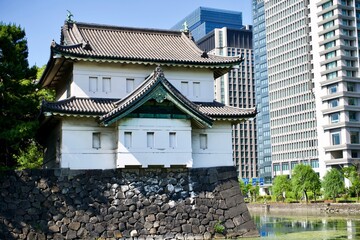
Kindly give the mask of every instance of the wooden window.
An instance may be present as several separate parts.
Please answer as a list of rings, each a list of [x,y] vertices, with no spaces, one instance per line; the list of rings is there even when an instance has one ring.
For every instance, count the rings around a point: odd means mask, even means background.
[[[208,141],[207,136],[207,134],[200,134],[200,149],[203,149],[204,150],[208,148],[208,144],[207,139]]]
[[[193,94],[195,98],[196,96],[196,98],[200,96],[200,82],[193,82]]]
[[[181,82],[181,91],[183,95],[188,96],[188,82]]]
[[[154,148],[154,132],[147,132],[147,147],[150,148]]]
[[[126,148],[131,148],[132,146],[132,132],[125,132],[124,135],[124,144]]]
[[[111,78],[109,77],[103,77],[102,80],[103,88],[103,92],[108,93],[112,92],[111,91]]]
[[[133,91],[134,89],[134,79],[128,78],[126,80],[126,93],[129,93]]]
[[[176,148],[176,132],[170,132],[169,135],[169,147],[172,148]]]
[[[101,147],[101,136],[100,132],[93,132],[92,137],[92,147],[96,149],[100,149]]]
[[[89,77],[89,91],[94,93],[98,91],[98,77]]]

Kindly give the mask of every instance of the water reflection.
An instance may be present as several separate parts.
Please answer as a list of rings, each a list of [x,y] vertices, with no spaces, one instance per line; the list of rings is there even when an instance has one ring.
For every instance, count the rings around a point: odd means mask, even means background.
[[[338,216],[316,215],[318,216],[310,215],[301,215],[297,213],[287,215],[274,213],[258,212],[253,211],[251,214],[259,230],[261,238],[268,240],[273,239],[315,239],[327,240],[350,239],[360,239],[360,216]]]

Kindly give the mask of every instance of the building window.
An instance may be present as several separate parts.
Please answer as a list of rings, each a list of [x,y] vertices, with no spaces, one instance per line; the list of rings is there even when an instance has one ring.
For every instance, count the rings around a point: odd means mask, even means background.
[[[100,132],[93,132],[92,135],[92,148],[96,149],[100,149],[101,147],[101,137]]]
[[[280,171],[280,165],[278,164],[274,164],[273,167],[274,171],[276,172]]]
[[[349,121],[358,121],[357,118],[357,112],[353,111],[349,111]]]
[[[208,148],[208,143],[207,134],[200,134],[200,149],[203,149],[204,150]]]
[[[170,132],[169,135],[169,147],[172,148],[176,148],[176,132]]]
[[[337,67],[337,62],[335,61],[333,62],[328,63],[325,65],[327,70],[330,69]]]
[[[126,93],[129,93],[133,91],[134,89],[134,79],[128,78],[126,80]]]
[[[347,85],[347,91],[354,92],[356,91],[355,84],[356,83],[348,82]]]
[[[188,82],[181,82],[181,92],[184,94],[182,95],[188,96]]]
[[[103,92],[108,93],[112,92],[111,91],[111,78],[109,77],[103,77],[102,79],[103,87],[102,85],[103,89]]]
[[[291,169],[294,169],[295,167],[298,163],[299,162],[291,162]]]
[[[348,105],[355,106],[357,105],[357,99],[355,98],[348,98]]]
[[[286,171],[289,170],[289,164],[287,163],[282,163],[282,171]]]
[[[319,168],[319,160],[311,160],[310,163],[312,168]]]
[[[351,153],[351,157],[354,158],[359,158],[359,152],[354,150],[352,150]]]
[[[98,78],[96,77],[89,77],[89,92],[90,92],[94,93],[98,91]]]
[[[324,34],[324,39],[328,39],[335,36],[335,31],[331,31]]]
[[[328,90],[329,88],[329,94],[332,94],[337,92],[337,90],[338,86],[336,85],[333,85],[329,86]]]
[[[124,143],[126,148],[131,148],[132,146],[132,132],[125,132],[124,135]]]
[[[333,145],[340,145],[340,133],[338,132],[334,133],[331,133],[332,146]]]
[[[322,3],[322,8],[323,10],[332,6],[333,4],[333,2],[331,1],[329,1],[327,2],[323,4]]]
[[[335,72],[333,72],[326,74],[326,79],[329,80],[336,78],[338,75],[337,71]]]
[[[196,98],[200,96],[200,82],[193,82],[193,94],[195,98],[196,96]]]
[[[333,51],[325,54],[325,58],[328,59],[335,57],[336,57],[336,51]]]
[[[350,134],[350,138],[351,144],[359,144],[359,132],[357,131],[351,131]]]
[[[337,107],[339,104],[339,99],[332,99],[334,100],[330,100],[329,104],[331,108]]]
[[[154,132],[147,132],[147,147],[150,148],[154,148]]]
[[[340,114],[338,113],[334,113],[330,115],[331,123],[338,123],[339,122]]]
[[[324,20],[325,19],[332,17],[334,13],[332,12],[334,11],[330,11],[322,15]]]

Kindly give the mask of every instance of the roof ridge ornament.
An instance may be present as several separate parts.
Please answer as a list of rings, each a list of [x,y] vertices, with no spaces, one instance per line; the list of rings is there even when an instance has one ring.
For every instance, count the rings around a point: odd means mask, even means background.
[[[165,76],[163,71],[161,67],[160,66],[159,64],[155,69],[154,72],[154,78],[164,78]]]
[[[66,20],[67,23],[74,23],[75,22],[72,18],[75,16],[68,10],[65,10],[68,12]]]
[[[185,28],[181,29],[182,32],[187,33],[189,32],[188,25],[186,21],[181,25]]]

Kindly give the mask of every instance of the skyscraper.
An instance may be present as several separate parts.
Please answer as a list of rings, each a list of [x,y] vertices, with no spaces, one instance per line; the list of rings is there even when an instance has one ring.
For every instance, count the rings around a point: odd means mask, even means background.
[[[255,107],[254,70],[254,63],[252,45],[252,26],[242,26],[242,13],[240,12],[200,7],[182,20],[171,29],[184,29],[183,23],[186,22],[191,33],[201,49],[210,53],[225,56],[243,56],[244,60],[240,66],[233,69],[222,77],[215,80],[215,100],[230,106],[245,108]],[[251,120],[233,126],[233,157],[234,163],[237,167],[240,178],[255,178],[258,176],[256,142],[256,125],[255,120]]]
[[[291,175],[291,170],[299,163],[308,164],[323,177],[327,168],[347,166],[353,162],[359,160],[360,154],[359,134],[360,130],[359,119],[359,99],[360,95],[359,72],[359,42],[357,38],[360,28],[357,21],[360,20],[360,1],[346,0],[311,1],[307,0],[253,0],[253,7],[254,13],[259,13],[263,8],[264,17],[258,14],[254,14],[254,38],[259,44],[255,43],[256,69],[260,69],[267,64],[268,95],[270,118],[272,177],[281,174]],[[256,74],[256,85],[257,97],[267,88],[261,85],[261,77]],[[265,46],[260,45],[261,26],[265,26],[266,31]],[[259,53],[266,48],[266,62],[261,63]],[[263,100],[258,97],[258,104],[262,104]],[[258,128],[264,128],[264,124],[258,124]]]
[[[218,28],[226,27],[234,29],[238,29],[242,28],[242,14],[241,12],[203,7],[199,7],[171,28],[173,30],[179,30],[184,29],[183,24],[186,22],[189,31],[191,32],[194,39],[196,41],[203,37],[208,33],[212,31],[213,29]]]
[[[256,86],[256,100],[258,113],[256,119],[258,163],[259,177],[264,178],[264,186],[269,186],[272,182],[271,148],[270,133],[270,121],[269,104],[268,81],[267,63],[266,44],[265,14],[263,1],[253,0],[253,16],[254,20],[253,23],[254,59],[254,63]]]
[[[209,53],[225,56],[242,56],[244,59],[240,66],[233,68],[230,72],[215,80],[215,100],[223,103],[227,105],[242,108],[248,108],[255,107],[254,63],[252,46],[253,44],[251,26],[247,26],[241,29],[229,29],[225,27],[220,29],[215,29],[197,42],[198,46],[202,49],[211,49]],[[237,167],[238,173],[240,178],[255,178],[258,176],[256,142],[256,127],[255,120],[248,120],[244,122],[233,126],[233,157],[234,163]]]

